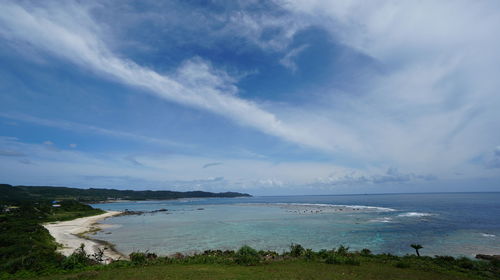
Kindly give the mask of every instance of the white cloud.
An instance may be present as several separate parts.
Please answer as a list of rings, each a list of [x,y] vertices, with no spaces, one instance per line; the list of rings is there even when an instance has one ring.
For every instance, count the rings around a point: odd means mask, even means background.
[[[308,47],[309,46],[305,44],[291,50],[280,60],[280,63],[287,68],[289,68],[292,72],[296,72],[297,70],[297,66],[294,60],[298,55]]]
[[[273,51],[283,51],[287,48],[296,33],[308,24],[289,18],[285,16],[279,17],[265,13],[259,13],[255,14],[244,11],[238,11],[231,14],[229,18],[229,24],[225,26],[224,31],[231,35],[236,34],[247,39],[264,50]],[[275,33],[267,38],[263,38],[266,31],[271,30]]]
[[[319,132],[318,136],[338,145],[360,161],[377,162],[425,172],[447,173],[450,169],[466,167],[473,158],[489,152],[500,136],[500,117],[498,110],[500,106],[500,82],[496,77],[500,71],[500,56],[497,51],[500,47],[500,38],[495,35],[500,24],[500,5],[498,1],[481,1],[472,3],[468,1],[370,1],[275,1],[291,12],[294,20],[323,28],[342,43],[375,59],[383,69],[381,73],[365,78],[365,89],[360,93],[354,94],[323,90],[316,104],[306,109],[315,114],[302,114],[303,123],[311,123]],[[339,137],[350,138],[354,141],[340,141]],[[314,124],[319,118],[321,125]]]
[[[435,180],[438,178],[434,175],[430,174],[424,174],[404,173],[400,172],[395,168],[389,168],[385,173],[381,174],[361,174],[358,172],[354,171],[348,174],[332,174],[325,178],[319,178],[311,185],[320,186],[337,186],[348,185],[346,186],[356,185],[367,186],[365,185],[377,184],[398,183],[398,184],[411,182],[418,181],[426,181]]]
[[[438,174],[439,178],[458,173],[468,176],[492,176],[493,170],[484,171],[484,162],[470,163],[479,156],[489,154],[500,138],[499,93],[500,81],[497,77],[500,72],[500,38],[496,36],[500,20],[500,5],[498,1],[374,1],[275,1],[291,12],[280,16],[234,13],[224,32],[246,36],[265,49],[284,52],[298,30],[308,26],[321,26],[342,43],[371,57],[383,68],[379,73],[363,80],[364,90],[358,94],[323,88],[316,93],[305,92],[304,96],[318,99],[298,107],[270,103],[265,106],[238,97],[237,79],[214,67],[207,61],[197,58],[185,61],[178,69],[167,74],[159,73],[124,58],[113,50],[112,36],[91,17],[92,8],[73,2],[47,2],[30,6],[11,1],[4,4],[0,13],[0,35],[12,44],[28,44],[122,83],[142,89],[161,98],[225,116],[236,122],[289,141],[335,153],[335,158],[364,170],[352,179],[372,181],[389,166],[396,166],[401,170],[409,170],[406,174]],[[255,180],[303,184],[311,182],[311,178],[323,178],[339,166],[291,163],[275,166],[265,161],[231,162],[224,159],[225,165],[219,167],[225,180],[246,184],[251,177]],[[75,126],[79,129],[155,142],[159,140],[136,135],[87,126]],[[171,162],[140,158],[144,165],[177,170]],[[261,39],[265,29],[276,28],[283,33],[267,41]],[[206,163],[223,159],[190,160],[179,165],[189,169],[195,161],[198,169]],[[281,62],[294,69],[293,59],[300,51],[291,50]],[[74,124],[63,122],[37,121],[47,125],[74,129]],[[195,178],[208,178],[214,169],[206,168]],[[352,170],[343,170],[338,178],[348,180]],[[237,170],[241,178],[230,175]],[[226,169],[230,164],[238,169]],[[393,179],[401,177],[385,174]],[[188,180],[187,176],[177,179]]]
[[[83,133],[90,133],[137,141],[164,146],[185,147],[189,147],[190,145],[186,143],[180,143],[163,139],[155,138],[123,131],[105,128],[63,120],[57,120],[41,118],[19,113],[4,113],[0,112],[0,117],[2,117],[19,121],[31,123],[39,125]],[[70,148],[76,148],[78,144],[70,144]]]
[[[23,152],[24,157],[0,157],[0,177],[4,182],[14,184],[37,185],[43,184],[50,185],[61,185],[79,187],[103,187],[145,189],[203,190],[212,191],[246,191],[255,194],[264,194],[295,193],[300,194],[321,192],[326,193],[350,192],[351,188],[359,192],[372,192],[379,191],[392,184],[397,184],[399,192],[406,190],[404,186],[442,179],[429,174],[399,171],[394,168],[380,168],[363,171],[343,167],[330,163],[300,162],[290,162],[276,163],[268,159],[245,159],[215,158],[175,155],[148,154],[132,156],[114,153],[91,154],[68,148],[56,150],[47,149],[43,144],[24,143],[8,137],[0,137],[0,147],[10,150]],[[202,168],[207,164],[225,162],[215,168]],[[492,175],[484,172],[485,178]],[[485,170],[495,174],[494,170]]]
[[[13,2],[8,2],[3,5],[0,15],[0,33],[4,38],[30,44],[54,55],[68,60],[114,79],[122,83],[141,88],[154,95],[164,99],[185,105],[207,110],[227,117],[240,124],[256,128],[265,133],[276,136],[295,143],[329,150],[329,145],[301,130],[284,123],[273,114],[262,109],[255,103],[235,97],[231,94],[235,89],[227,75],[215,70],[203,60],[187,61],[179,70],[177,74],[170,76],[159,73],[118,56],[112,52],[101,38],[105,36],[90,14],[90,7],[81,6],[75,2],[68,2],[56,4],[52,3],[27,7]]]

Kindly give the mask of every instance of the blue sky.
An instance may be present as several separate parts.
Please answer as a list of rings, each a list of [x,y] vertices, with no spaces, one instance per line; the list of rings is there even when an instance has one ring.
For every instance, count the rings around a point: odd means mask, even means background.
[[[1,1],[0,15],[0,182],[13,184],[184,190],[241,191],[259,195],[453,191],[500,191],[500,60],[497,28],[500,24],[500,2],[494,1],[316,1],[111,1]]]

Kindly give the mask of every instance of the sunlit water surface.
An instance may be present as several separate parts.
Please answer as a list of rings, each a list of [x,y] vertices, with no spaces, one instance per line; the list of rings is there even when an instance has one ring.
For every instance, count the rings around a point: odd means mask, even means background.
[[[164,201],[124,202],[92,205],[105,210],[118,210],[151,211],[164,208],[169,211],[137,216],[124,216],[109,218],[103,222],[110,225],[93,237],[113,243],[120,252],[128,254],[134,251],[151,251],[165,256],[176,252],[189,253],[198,252],[208,249],[236,249],[245,244],[258,249],[281,251],[288,249],[291,243],[298,243],[315,250],[332,248],[344,244],[355,250],[367,248],[377,253],[387,252],[402,255],[413,252],[409,244],[418,243],[423,245],[422,253],[428,255],[461,255],[472,256],[478,253],[489,254],[500,254],[500,193],[456,193],[452,194],[405,194],[326,196],[294,196],[272,197],[192,199]]]

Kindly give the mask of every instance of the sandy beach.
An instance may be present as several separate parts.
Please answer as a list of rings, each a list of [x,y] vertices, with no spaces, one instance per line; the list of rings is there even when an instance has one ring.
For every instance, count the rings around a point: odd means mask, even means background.
[[[80,235],[86,232],[99,230],[100,226],[99,221],[122,213],[118,211],[107,211],[106,213],[99,215],[80,218],[68,221],[49,223],[43,225],[50,233],[55,238],[56,242],[64,245],[58,251],[64,255],[67,256],[71,255],[82,243],[85,244],[85,249],[88,255],[97,252],[97,248],[102,248],[106,247],[108,248],[104,253],[106,261],[127,258],[118,252],[112,250],[105,244],[96,240],[89,239],[81,237]]]

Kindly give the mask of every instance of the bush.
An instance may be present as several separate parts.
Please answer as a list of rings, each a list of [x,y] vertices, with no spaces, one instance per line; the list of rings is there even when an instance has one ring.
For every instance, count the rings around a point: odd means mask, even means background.
[[[328,251],[325,249],[323,249],[318,252],[318,256],[323,259],[327,258],[329,255]]]
[[[147,261],[147,253],[139,252],[134,252],[130,254],[129,255],[130,261],[135,265],[142,265],[146,263]]]
[[[330,254],[325,260],[325,263],[330,264],[342,264],[342,262],[341,257],[334,254]]]
[[[495,268],[500,269],[500,260],[498,259],[494,259],[490,261],[491,266]]]
[[[407,262],[403,261],[400,261],[396,263],[395,266],[395,267],[404,269],[405,268],[409,268],[410,266],[411,265]]]
[[[237,264],[244,265],[255,265],[259,263],[260,259],[260,257],[257,251],[249,246],[245,245],[238,250],[235,257],[235,261]]]
[[[472,270],[476,268],[475,262],[465,257],[460,257],[462,258],[457,259],[457,263],[460,267],[465,269]]]
[[[366,248],[365,248],[361,250],[360,253],[362,256],[370,256],[372,254],[371,250],[370,250]]]
[[[342,255],[344,256],[348,254],[349,247],[345,247],[344,245],[340,245],[336,251],[336,252],[338,255]]]
[[[325,259],[325,263],[330,264],[337,264],[354,265],[358,266],[360,265],[360,261],[357,259],[351,256],[346,256],[340,255],[337,253],[332,253],[328,255],[329,256]]]
[[[181,252],[177,252],[170,257],[173,259],[180,260],[185,258],[184,254],[180,253]]]
[[[344,262],[344,264],[349,265],[359,266],[360,265],[360,261],[357,259],[353,257],[347,257]]]
[[[305,251],[305,250],[300,244],[296,244],[292,243],[290,246],[291,249],[290,254],[291,256],[295,257],[299,257],[303,255]]]
[[[454,265],[455,263],[455,258],[450,256],[438,256],[436,255],[433,260],[435,264],[445,267],[449,267]]]
[[[98,264],[98,262],[94,260],[91,259],[87,254],[85,250],[85,245],[82,243],[79,248],[75,250],[72,254],[63,260],[62,265],[63,269],[70,270],[72,269],[83,268],[87,266],[92,265]]]
[[[304,253],[304,256],[306,260],[311,261],[315,259],[316,257],[316,256],[315,252],[311,249],[306,249]]]

